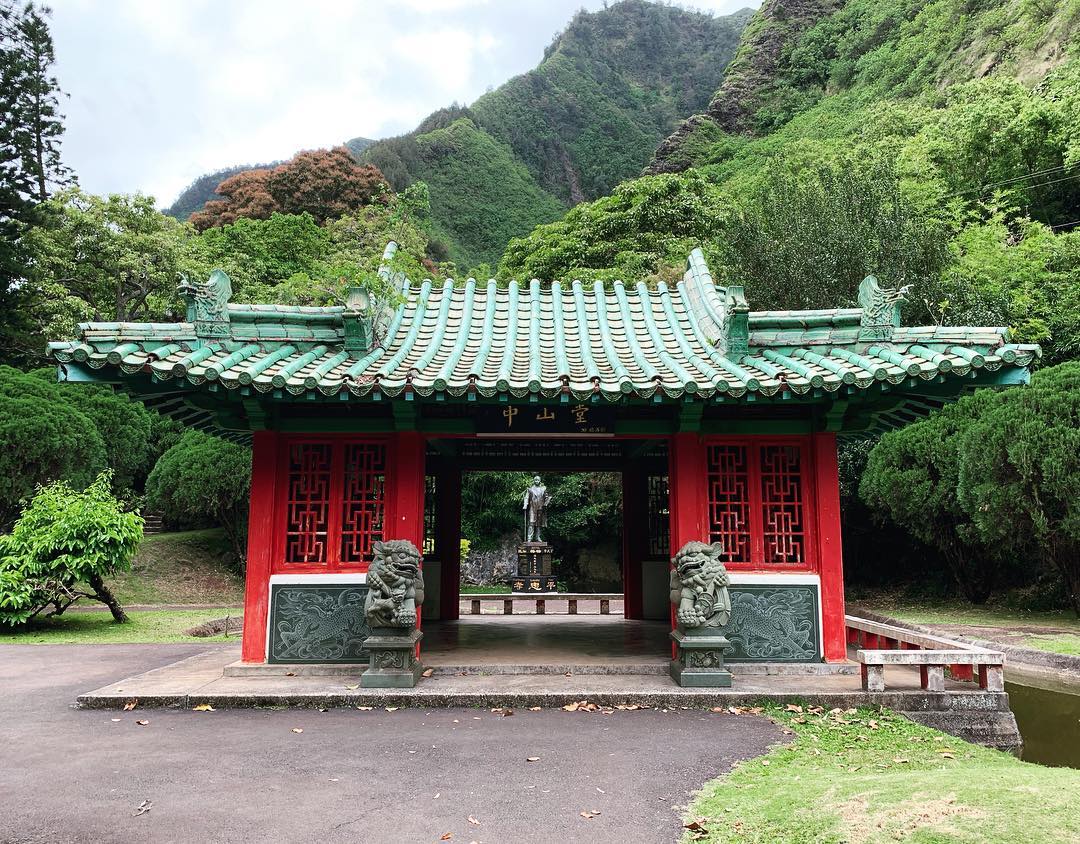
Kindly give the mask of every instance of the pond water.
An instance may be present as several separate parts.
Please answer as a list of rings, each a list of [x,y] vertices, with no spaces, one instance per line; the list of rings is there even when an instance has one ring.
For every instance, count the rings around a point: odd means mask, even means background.
[[[1006,690],[1024,742],[1022,757],[1025,761],[1051,766],[1062,766],[1080,768],[1080,690],[1074,693],[1057,690],[1050,690],[1006,682]]]

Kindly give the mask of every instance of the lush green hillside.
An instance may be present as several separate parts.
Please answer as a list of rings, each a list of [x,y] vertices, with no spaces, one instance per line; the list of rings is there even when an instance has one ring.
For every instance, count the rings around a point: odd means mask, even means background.
[[[1067,60],[1071,38],[1080,27],[1080,4],[1072,0],[821,0],[767,0],[745,29],[739,50],[705,113],[693,116],[661,146],[648,172],[668,172],[727,158],[735,142],[732,137],[762,137],[782,128],[798,115],[809,115],[786,138],[856,133],[863,118],[858,109],[882,100],[919,98],[928,105],[958,83],[988,77],[1011,78],[1030,88]]]
[[[653,168],[672,172],[643,176],[508,245],[499,276],[558,278],[676,275],[689,247],[703,244],[718,278],[744,284],[755,307],[821,307],[850,302],[862,274],[875,271],[891,282],[916,284],[909,319],[1012,325],[1019,339],[1043,342],[1052,361],[1080,351],[1080,52],[1080,0],[1048,4],[1021,0],[852,0],[840,6],[829,0],[767,0],[745,30],[744,41],[709,108],[661,146]]]
[[[187,219],[194,213],[203,209],[208,201],[224,199],[221,195],[217,194],[216,189],[221,182],[239,173],[255,169],[264,169],[274,167],[284,162],[279,160],[263,164],[247,164],[224,168],[199,177],[183,190],[171,206],[164,210],[166,214],[182,221]],[[373,140],[357,137],[344,143],[354,156],[359,156]]]
[[[498,260],[509,237],[525,234],[535,225],[557,219],[570,204],[602,196],[622,180],[635,175],[650,158],[656,146],[686,113],[704,108],[736,46],[749,11],[718,17],[638,0],[627,0],[595,13],[580,12],[548,48],[540,65],[483,96],[469,107],[453,106],[430,115],[413,133],[373,143],[360,158],[376,165],[398,190],[419,179],[430,186],[433,222],[454,261],[467,267]]]

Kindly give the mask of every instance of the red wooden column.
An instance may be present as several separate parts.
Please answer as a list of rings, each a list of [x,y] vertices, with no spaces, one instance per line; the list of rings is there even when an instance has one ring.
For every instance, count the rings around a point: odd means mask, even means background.
[[[436,477],[436,551],[441,564],[440,575],[440,619],[445,620],[457,620],[459,616],[460,582],[461,502],[461,470],[455,466],[444,466]]]
[[[631,460],[625,464],[622,473],[622,501],[623,513],[622,536],[622,573],[624,597],[624,617],[628,619],[641,619],[643,615],[642,572],[642,561],[647,551],[648,544],[647,479],[639,461]]]
[[[274,505],[276,498],[277,470],[281,438],[275,431],[255,431],[253,437],[251,483],[242,646],[242,661],[260,663],[266,661],[266,639],[269,593],[269,582],[272,566],[272,552],[274,536]]]
[[[416,431],[399,431],[392,436],[391,443],[392,459],[386,492],[386,522],[383,533],[386,540],[409,540],[419,549],[423,549],[424,531],[425,464],[425,440],[423,435]]]
[[[707,470],[706,450],[700,434],[686,432],[673,434],[669,446],[670,532],[670,549],[673,556],[686,542],[693,541],[709,542]]]
[[[826,662],[841,662],[846,660],[844,594],[839,486],[836,435],[831,433],[819,433],[812,436],[813,465],[815,475],[816,527],[821,584],[821,600],[823,627],[822,634],[824,654]]]
[[[709,542],[707,460],[706,450],[700,434],[693,432],[681,432],[672,435],[669,446],[670,553],[674,556],[684,544],[690,541]],[[670,609],[671,626],[675,628],[675,609],[673,605]],[[676,657],[676,645],[672,641],[672,658]]]

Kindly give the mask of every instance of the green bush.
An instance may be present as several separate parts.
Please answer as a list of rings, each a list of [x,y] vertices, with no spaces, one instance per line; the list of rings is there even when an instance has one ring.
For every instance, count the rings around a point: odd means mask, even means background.
[[[974,603],[985,603],[999,578],[1001,561],[992,544],[981,542],[968,511],[961,506],[958,493],[962,437],[995,396],[984,390],[941,410],[922,421],[884,435],[870,453],[859,487],[860,497],[873,509],[888,516],[918,539],[941,552],[961,594]]]
[[[161,456],[148,477],[146,485],[146,501],[149,508],[167,513],[170,518],[184,518],[198,521],[209,519],[222,526],[234,550],[238,564],[242,569],[246,554],[246,533],[251,475],[251,454],[249,449],[197,431],[189,431]]]
[[[62,480],[42,487],[19,518],[10,534],[0,537],[0,623],[12,626],[24,623],[51,607],[51,614],[60,614],[78,598],[87,597],[106,603],[118,623],[128,621],[125,613],[104,582],[103,577],[128,569],[142,537],[143,521],[138,514],[124,511],[110,490],[111,478],[105,471],[81,493]],[[84,591],[83,584],[87,584],[91,591]]]
[[[76,488],[84,486],[108,466],[105,443],[90,417],[68,401],[57,385],[7,366],[0,366],[0,529],[10,526],[18,514],[22,501],[31,497],[38,486],[63,478]]]
[[[992,398],[984,412],[966,428],[961,439],[957,495],[980,540],[1017,560],[1031,559],[1060,571],[1074,610],[1080,615],[1080,362],[1071,362],[1037,372],[1027,388],[1008,390]]]

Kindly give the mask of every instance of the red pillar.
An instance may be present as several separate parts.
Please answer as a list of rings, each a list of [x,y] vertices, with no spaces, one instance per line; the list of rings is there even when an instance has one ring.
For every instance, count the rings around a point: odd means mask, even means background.
[[[846,659],[844,594],[839,491],[836,436],[830,433],[819,433],[812,436],[813,464],[815,470],[816,528],[820,566],[822,618],[823,622],[822,637],[825,661],[830,662],[841,662]]]
[[[459,616],[460,583],[461,501],[461,470],[455,466],[448,466],[439,471],[436,480],[436,548],[441,565],[440,604],[440,616],[442,620],[457,620]]]
[[[424,535],[425,467],[425,438],[420,432],[407,430],[397,432],[391,441],[393,458],[386,496],[386,523],[384,527],[384,538],[388,540],[408,540],[418,549],[423,549]],[[421,626],[421,608],[417,606],[417,628]],[[420,643],[416,644],[416,655],[420,654]]]
[[[670,548],[673,555],[688,541],[709,541],[706,459],[706,449],[700,436],[696,433],[677,433],[672,436],[669,449],[670,529]]]
[[[643,615],[642,572],[642,561],[648,546],[647,480],[639,461],[629,461],[624,467],[622,473],[622,501],[623,513],[622,536],[622,574],[624,597],[624,617],[628,619],[641,619]]]
[[[422,550],[424,537],[425,457],[425,441],[423,435],[416,431],[400,431],[393,436],[392,445],[393,462],[386,494],[386,522],[383,533],[386,540],[408,540],[418,548]]]
[[[247,662],[266,662],[266,636],[273,540],[274,509],[280,436],[275,431],[255,431],[253,437],[251,483],[242,646],[242,661]]]
[[[709,542],[707,471],[706,450],[699,433],[684,432],[672,435],[669,445],[670,552],[673,556],[686,543],[692,541]],[[673,605],[670,609],[671,626],[675,628],[675,609]],[[672,641],[672,659],[676,656],[677,646]]]

